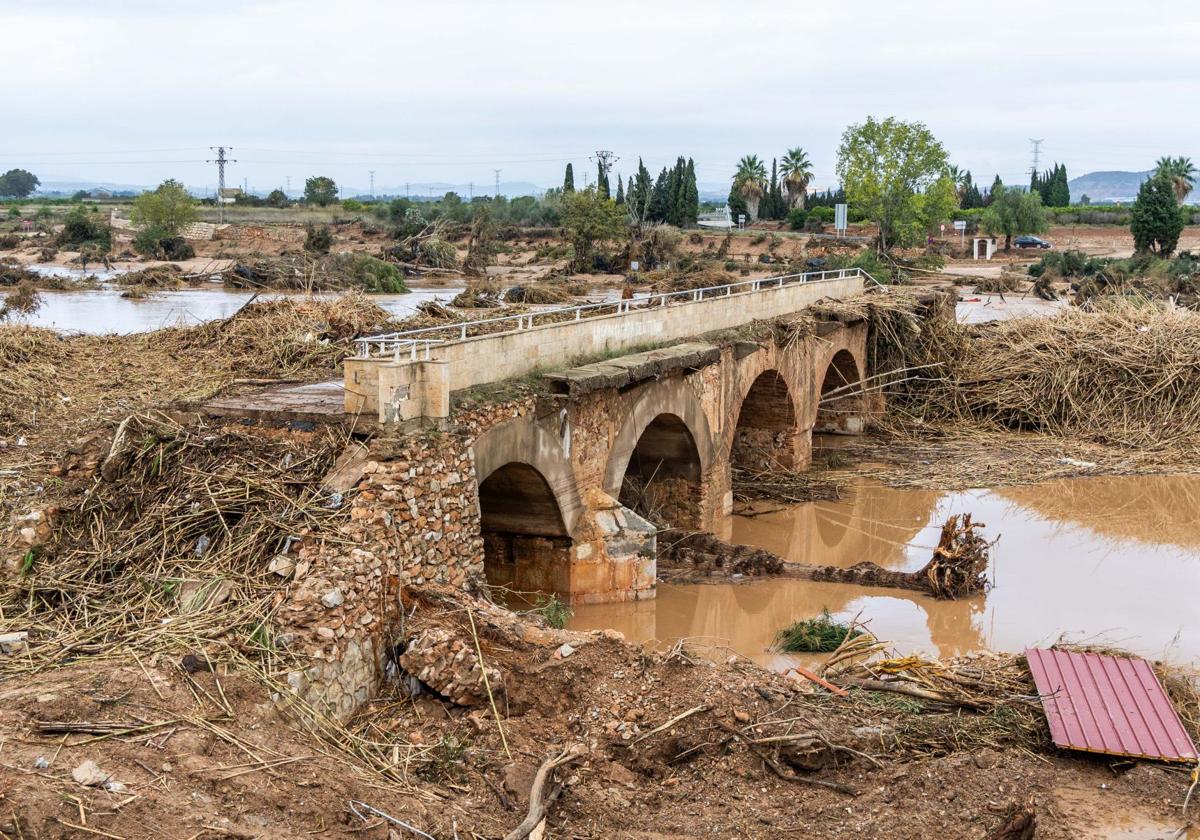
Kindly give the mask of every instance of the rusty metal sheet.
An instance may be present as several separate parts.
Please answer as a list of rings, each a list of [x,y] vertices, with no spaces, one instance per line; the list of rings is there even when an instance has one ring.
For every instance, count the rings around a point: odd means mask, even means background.
[[[1149,664],[1142,659],[1034,648],[1025,651],[1045,711],[1054,743],[1060,747],[1099,753],[1192,763],[1197,762],[1197,751],[1167,695]]]

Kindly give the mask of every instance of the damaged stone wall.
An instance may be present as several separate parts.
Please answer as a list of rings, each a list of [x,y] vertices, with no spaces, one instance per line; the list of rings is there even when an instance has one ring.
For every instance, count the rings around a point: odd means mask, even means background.
[[[278,615],[280,631],[289,637],[288,649],[307,665],[288,673],[289,688],[315,707],[344,719],[372,695],[403,629],[403,589],[410,584],[436,583],[469,590],[483,580],[484,568],[476,480],[471,444],[482,431],[531,409],[532,399],[463,411],[449,432],[428,431],[373,440],[367,445],[353,444],[327,480],[331,493],[347,492],[352,516],[337,535],[302,534],[279,569],[296,581]]]

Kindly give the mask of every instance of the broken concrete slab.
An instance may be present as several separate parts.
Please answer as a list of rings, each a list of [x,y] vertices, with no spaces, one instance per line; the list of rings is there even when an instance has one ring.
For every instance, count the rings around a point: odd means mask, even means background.
[[[682,344],[643,352],[546,374],[545,378],[555,392],[575,396],[611,388],[621,388],[644,381],[683,372],[697,370],[720,361],[721,350],[718,346],[700,342],[688,342]]]

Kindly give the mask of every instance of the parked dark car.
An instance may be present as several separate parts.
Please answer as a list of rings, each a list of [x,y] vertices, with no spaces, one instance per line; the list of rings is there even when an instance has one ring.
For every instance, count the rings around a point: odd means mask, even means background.
[[[1015,238],[1013,241],[1014,246],[1018,248],[1028,248],[1049,249],[1052,247],[1051,243],[1035,236],[1027,235],[1023,235]]]

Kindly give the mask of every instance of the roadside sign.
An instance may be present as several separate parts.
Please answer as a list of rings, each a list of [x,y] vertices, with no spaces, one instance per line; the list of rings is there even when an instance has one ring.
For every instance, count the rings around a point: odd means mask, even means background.
[[[739,229],[744,229],[746,220],[745,214],[738,214],[738,225]]]
[[[966,229],[967,224],[965,220],[956,220],[953,222],[955,231],[960,233],[964,233]]]
[[[848,206],[844,203],[835,204],[835,233],[844,234],[847,228],[848,214],[847,210]]]
[[[635,260],[630,262],[630,270],[633,272],[637,272],[639,269],[639,262]]]

